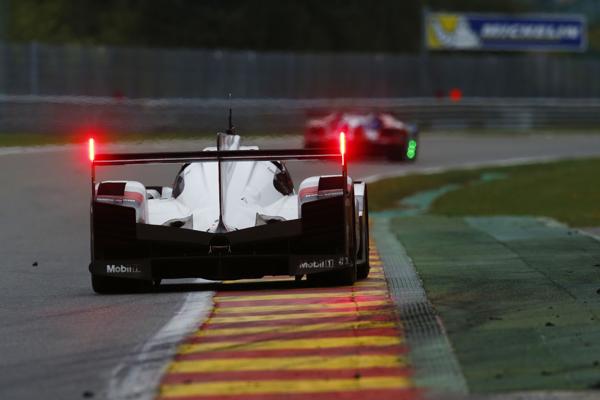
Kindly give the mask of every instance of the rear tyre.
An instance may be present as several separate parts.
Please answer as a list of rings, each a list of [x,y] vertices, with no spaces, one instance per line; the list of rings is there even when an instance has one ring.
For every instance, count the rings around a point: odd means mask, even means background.
[[[313,274],[307,274],[307,281],[317,285],[326,286],[345,286],[352,285],[356,282],[357,278],[357,269],[355,261],[351,266],[345,268],[332,271],[324,272]]]
[[[96,275],[92,275],[91,279],[94,292],[101,294],[114,294],[133,293],[148,292],[153,289],[153,283],[149,281],[116,278]]]
[[[357,280],[357,269],[356,244],[353,233],[351,236],[353,242],[350,250],[351,258],[349,264],[344,268],[312,275],[307,275],[307,280],[328,286],[346,286],[353,285]],[[354,232],[355,221],[353,216],[352,224],[350,232]],[[354,217],[354,206],[352,214]]]
[[[400,161],[413,162],[417,161],[419,148],[418,143],[419,143],[417,138],[410,138],[409,142],[406,143],[405,144],[396,146],[388,150],[387,156],[389,160],[394,161]],[[414,142],[414,146],[410,150],[408,147],[410,142]]]
[[[357,267],[357,280],[362,280],[367,279],[370,272],[370,266],[368,260],[366,263],[361,265]]]
[[[396,146],[389,150],[388,149],[387,158],[392,161],[405,161],[407,160],[406,155],[406,150],[405,146]]]
[[[357,278],[358,280],[362,280],[367,279],[370,272],[369,252],[369,248],[367,246],[367,259],[365,263],[362,263],[357,265]]]
[[[347,268],[334,272],[334,276],[332,278],[332,283],[336,285],[345,286],[353,285],[357,279],[357,267],[354,261],[353,265]]]
[[[367,278],[369,274],[370,270],[370,244],[369,227],[368,204],[368,195],[366,191],[364,197],[363,213],[363,217],[362,221],[363,227],[364,232],[362,236],[362,246],[361,244],[363,254],[366,262],[357,264],[357,280],[363,280]]]

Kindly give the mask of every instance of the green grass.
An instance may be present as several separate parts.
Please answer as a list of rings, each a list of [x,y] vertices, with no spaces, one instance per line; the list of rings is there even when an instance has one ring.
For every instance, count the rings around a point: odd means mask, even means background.
[[[390,178],[369,184],[369,208],[375,211],[382,211],[388,209],[396,208],[400,206],[400,201],[405,197],[421,192],[438,188],[450,184],[464,184],[478,179],[480,175],[480,171],[460,170],[436,174],[426,174],[428,175],[414,174],[396,178]]]
[[[0,134],[0,147],[29,146],[47,145],[58,144],[63,144],[75,142],[74,138],[66,136],[49,134],[43,134],[10,133],[12,134]]]
[[[457,218],[429,215],[392,218],[391,228],[413,262],[430,300],[441,317],[470,390],[477,393],[536,390],[580,390],[600,387],[600,313],[599,278],[600,242],[560,225],[549,225],[537,219],[525,217],[491,217]]]
[[[38,133],[0,133],[0,147],[28,146],[58,145],[84,142],[87,138],[82,135],[59,135],[51,133],[46,134]],[[200,137],[208,137],[207,133],[194,134],[190,133],[151,133],[147,134],[133,133],[125,134],[100,134],[98,139],[107,142],[126,142],[146,140],[173,139],[188,139]]]
[[[58,145],[84,142],[88,137],[82,134],[76,135],[60,135],[52,133],[45,134],[39,133],[0,133],[0,147],[29,146]],[[153,132],[149,133],[129,133],[111,134],[103,133],[98,136],[98,140],[105,142],[133,142],[147,140],[191,139],[206,138],[211,138],[215,137],[215,132]],[[243,136],[266,136],[273,133],[243,132]]]
[[[375,211],[398,207],[401,198],[423,191],[434,189],[452,183],[463,186],[457,190],[447,193],[436,200],[430,209],[430,213],[451,216],[484,215],[515,215],[548,216],[573,226],[600,226],[600,159],[573,160],[512,167],[486,168],[475,170],[464,170],[428,175],[411,175],[404,177],[388,179],[373,184],[369,186],[370,206]],[[489,172],[505,174],[505,179],[483,182],[479,180],[481,175]]]
[[[595,135],[599,134],[600,132],[597,127],[560,128],[524,128],[520,129],[512,128],[491,128],[487,127],[483,128],[469,127],[458,129],[434,129],[424,130],[427,132],[434,132],[440,134],[444,134],[449,136],[454,135],[492,136],[505,136],[514,137],[526,135]]]

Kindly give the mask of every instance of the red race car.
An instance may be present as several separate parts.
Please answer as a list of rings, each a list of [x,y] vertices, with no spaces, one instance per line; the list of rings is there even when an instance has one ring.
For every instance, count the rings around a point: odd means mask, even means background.
[[[416,125],[404,123],[388,113],[365,113],[335,112],[320,118],[311,119],[307,122],[305,134],[305,148],[321,148],[337,146],[340,133],[345,132],[348,143],[348,156],[384,156],[391,160],[398,161],[415,161],[418,153],[418,129]]]

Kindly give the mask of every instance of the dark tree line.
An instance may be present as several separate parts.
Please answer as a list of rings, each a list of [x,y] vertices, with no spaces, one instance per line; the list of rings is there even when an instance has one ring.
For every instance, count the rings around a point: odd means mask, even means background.
[[[222,48],[264,50],[327,51],[417,52],[421,45],[422,13],[425,6],[431,9],[508,12],[527,11],[531,0],[271,0],[1,0],[5,3],[3,8],[7,10],[6,37],[13,41],[36,41],[58,43],[103,44],[129,46]]]

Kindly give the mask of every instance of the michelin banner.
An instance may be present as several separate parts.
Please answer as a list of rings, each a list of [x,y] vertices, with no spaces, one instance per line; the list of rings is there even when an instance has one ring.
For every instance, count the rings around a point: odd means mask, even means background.
[[[584,16],[537,15],[519,16],[472,14],[440,13],[427,13],[425,22],[426,32],[426,43],[429,50],[500,51],[567,51],[578,52],[585,51],[587,46],[586,33],[586,21]]]

